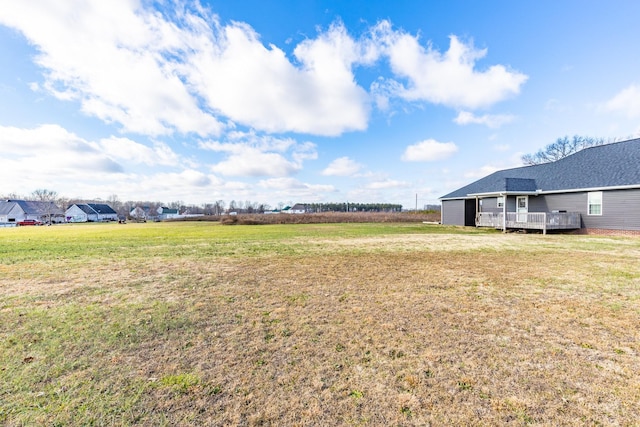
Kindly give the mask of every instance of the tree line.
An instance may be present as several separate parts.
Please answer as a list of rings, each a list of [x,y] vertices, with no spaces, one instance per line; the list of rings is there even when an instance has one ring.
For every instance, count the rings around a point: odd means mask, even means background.
[[[179,214],[206,215],[216,216],[231,212],[251,214],[283,209],[288,206],[290,207],[294,204],[279,202],[275,208],[268,204],[246,200],[232,200],[227,203],[222,199],[201,204],[187,204],[180,200],[169,202],[142,200],[121,201],[117,195],[113,194],[106,199],[91,199],[71,198],[60,196],[56,191],[45,189],[38,189],[26,196],[13,193],[4,195],[0,199],[25,200],[32,200],[46,202],[51,202],[64,211],[74,204],[83,204],[90,203],[107,204],[121,216],[129,216],[132,211],[139,207],[154,213],[158,208],[165,207],[178,210]],[[339,202],[337,203],[311,203],[303,204],[306,212],[314,213],[329,212],[398,212],[402,211],[402,205],[385,203],[365,203]]]
[[[402,212],[402,205],[398,204],[382,203],[362,203],[344,202],[342,203],[313,203],[301,204],[305,207],[305,211],[310,213],[331,212]]]

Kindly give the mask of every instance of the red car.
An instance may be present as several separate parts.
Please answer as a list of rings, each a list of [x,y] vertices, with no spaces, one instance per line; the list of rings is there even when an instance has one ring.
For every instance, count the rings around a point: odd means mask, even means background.
[[[42,225],[42,222],[37,220],[31,219],[26,219],[17,223],[18,226],[37,226]]]

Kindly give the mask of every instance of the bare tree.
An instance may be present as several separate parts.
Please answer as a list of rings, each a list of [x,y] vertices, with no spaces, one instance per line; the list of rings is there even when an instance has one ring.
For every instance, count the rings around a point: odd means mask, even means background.
[[[37,189],[32,192],[32,198],[37,201],[43,202],[42,204],[45,212],[46,218],[47,223],[51,224],[51,218],[53,210],[57,207],[56,204],[58,194],[56,191],[45,189]]]
[[[589,147],[601,145],[617,141],[614,139],[604,140],[604,138],[586,137],[575,135],[571,139],[567,136],[558,139],[553,143],[546,146],[535,153],[523,155],[520,160],[526,165],[534,165],[552,162],[556,161]]]
[[[214,204],[214,214],[220,216],[218,215],[222,215],[225,209],[225,204],[224,200],[217,200]]]
[[[107,198],[107,202],[111,208],[120,214],[123,207],[123,203],[119,200],[119,198],[116,194],[112,194]]]
[[[0,197],[0,199],[9,200],[19,200],[26,199],[26,197],[20,195],[17,193],[13,192],[4,195]]]

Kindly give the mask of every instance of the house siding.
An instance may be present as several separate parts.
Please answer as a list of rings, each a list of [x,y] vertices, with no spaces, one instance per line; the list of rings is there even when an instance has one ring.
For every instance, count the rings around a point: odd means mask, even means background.
[[[503,211],[503,209],[502,208],[498,208],[497,203],[497,197],[492,197],[488,198],[485,198],[480,200],[480,212],[491,213],[499,213]]]
[[[448,200],[442,202],[442,221],[443,225],[458,225],[462,226],[465,225],[465,200]]]
[[[583,206],[582,211],[584,211],[582,216],[585,228],[621,230],[640,230],[640,190],[620,190],[616,191],[603,191],[602,215],[598,216],[592,215],[587,215],[587,193],[583,193]]]
[[[74,204],[66,210],[65,214],[67,221],[74,222],[87,222],[88,218],[87,214],[81,209],[76,205]]]
[[[7,216],[7,222],[10,223],[18,222],[27,218],[27,217],[24,212],[18,204],[14,204],[16,205],[12,208]]]
[[[560,194],[528,195],[528,209],[529,213],[561,211],[579,213],[581,217],[581,231],[588,234],[609,234],[621,231],[627,231],[632,235],[640,235],[640,189],[610,190],[602,189],[602,215],[588,215],[588,192],[572,192]],[[453,224],[452,218],[455,218],[455,225],[462,225],[462,219],[465,213],[463,203],[455,203],[463,200],[448,200],[446,209],[443,201],[443,224]],[[497,197],[488,197],[480,200],[480,211],[486,213],[501,213],[502,209],[497,207]],[[508,196],[507,201],[507,212],[515,212],[515,208],[516,196]]]
[[[602,215],[588,215],[588,208],[587,203],[588,197],[587,192],[583,192],[547,195],[529,198],[529,212],[549,212],[557,210],[571,212],[579,212],[581,216],[581,227],[588,229],[633,230],[640,230],[640,190],[617,190],[603,191]]]

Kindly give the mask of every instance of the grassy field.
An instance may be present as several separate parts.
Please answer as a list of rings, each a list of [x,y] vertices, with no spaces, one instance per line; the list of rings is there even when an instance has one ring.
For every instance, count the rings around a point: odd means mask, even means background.
[[[146,224],[110,224],[0,229],[0,425],[126,425],[638,425],[640,411],[640,239],[587,236],[511,234],[420,224],[341,224],[226,226],[213,223],[152,223]]]

